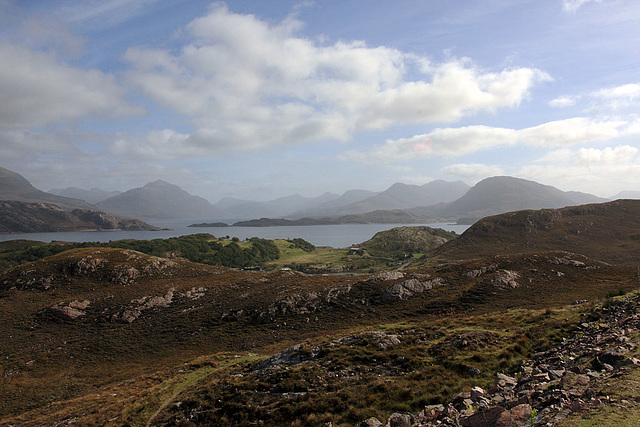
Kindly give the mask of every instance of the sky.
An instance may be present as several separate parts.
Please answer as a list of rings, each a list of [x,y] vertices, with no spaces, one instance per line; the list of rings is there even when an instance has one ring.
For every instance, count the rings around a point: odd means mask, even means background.
[[[452,0],[236,1],[216,2],[193,0],[0,0],[0,165],[23,175],[39,189],[74,187],[124,191],[162,178],[214,203],[225,197],[253,200],[269,200],[297,193],[309,197],[355,189],[382,191],[397,182],[420,185],[439,179],[474,184],[490,176],[507,175],[608,198],[624,190],[640,190],[640,4],[637,0]]]

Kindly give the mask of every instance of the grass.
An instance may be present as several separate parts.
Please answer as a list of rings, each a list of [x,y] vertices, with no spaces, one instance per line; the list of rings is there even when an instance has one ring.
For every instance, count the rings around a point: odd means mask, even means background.
[[[119,423],[130,419],[132,425],[144,425],[160,408],[155,424],[180,415],[175,406],[166,402],[183,401],[182,412],[202,407],[203,415],[241,423],[257,417],[271,417],[274,425],[293,422],[306,425],[332,420],[334,425],[358,423],[364,415],[382,417],[399,410],[421,410],[421,406],[444,401],[454,393],[476,384],[489,385],[495,370],[511,371],[523,357],[550,345],[571,332],[570,326],[589,305],[565,306],[574,300],[604,298],[609,293],[627,292],[639,285],[635,269],[605,265],[583,259],[589,269],[551,263],[567,254],[540,254],[473,260],[406,272],[407,277],[393,280],[365,276],[311,276],[288,271],[247,272],[175,260],[164,270],[147,268],[163,260],[134,252],[108,248],[84,248],[61,253],[45,260],[15,268],[0,277],[0,370],[17,368],[20,373],[2,382],[0,423],[43,424],[76,416],[100,424],[116,417]],[[298,342],[324,346],[325,352],[319,360],[260,376],[251,372],[249,363],[221,356],[224,351],[246,356],[250,352],[267,356]],[[447,284],[403,301],[390,302],[379,299],[386,289],[415,275],[439,277]],[[322,304],[314,311],[297,315],[292,309],[259,323],[253,315],[277,306],[284,300],[315,293]],[[175,295],[170,305],[146,310],[132,324],[113,322],[111,317],[144,297],[164,296],[171,287]],[[326,346],[330,340],[377,328],[401,335],[402,344],[382,350],[367,336],[348,345]],[[50,306],[77,300],[91,300],[84,316],[73,321],[58,319],[47,313]],[[498,290],[490,280],[504,270],[520,271],[519,287]],[[110,272],[129,266],[141,272],[133,282],[125,285],[111,281]],[[108,260],[93,272],[75,273],[72,267],[89,256]],[[497,272],[477,277],[467,277],[466,272],[497,263]],[[201,354],[229,361],[215,369],[202,365]],[[351,292],[324,302],[332,288],[349,285]],[[207,288],[203,296],[193,300],[185,294],[198,287]],[[52,277],[50,288],[44,290],[36,279]],[[298,397],[283,397],[282,393],[307,393]],[[461,335],[474,346],[460,346]],[[479,375],[469,377],[469,367],[480,371]],[[339,414],[329,408],[341,401]],[[229,310],[234,314],[227,320],[221,319]]]
[[[558,341],[557,328],[578,320],[581,310],[573,306],[556,310],[547,315],[541,310],[512,310],[502,313],[485,314],[477,316],[458,316],[446,319],[383,325],[384,329],[400,334],[401,344],[381,350],[366,334],[346,345],[323,345],[323,355],[318,360],[273,371],[250,373],[250,366],[237,366],[234,377],[222,372],[212,375],[191,394],[179,399],[189,399],[191,407],[205,408],[199,420],[225,419],[236,425],[249,425],[249,419],[264,419],[266,425],[281,425],[286,422],[295,425],[312,425],[329,420],[328,413],[332,414],[330,421],[336,426],[353,425],[371,416],[382,419],[394,412],[403,411],[419,412],[425,405],[445,402],[454,394],[477,385],[488,388],[493,385],[493,373],[497,371],[511,372],[523,358],[530,356],[542,341]],[[486,332],[497,336],[493,342],[476,347],[450,348],[444,352],[432,352],[434,348],[451,341],[462,332],[472,335]],[[159,423],[180,421],[180,412],[166,410],[158,419]],[[283,393],[307,393],[300,400],[282,399],[274,397]],[[469,376],[469,368],[477,368],[480,374]],[[509,325],[508,332],[499,325]],[[216,404],[211,402],[211,396],[216,396]],[[519,345],[520,351],[514,350]]]

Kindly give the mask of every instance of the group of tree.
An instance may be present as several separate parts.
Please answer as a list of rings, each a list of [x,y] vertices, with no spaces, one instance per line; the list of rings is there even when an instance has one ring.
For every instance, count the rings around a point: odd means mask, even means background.
[[[273,241],[256,237],[247,239],[246,244],[242,244],[238,238],[232,238],[230,242],[225,240],[220,240],[209,234],[201,233],[165,239],[141,240],[125,240],[106,242],[58,243],[25,242],[13,244],[5,242],[0,250],[0,271],[22,263],[34,261],[70,249],[88,247],[110,247],[135,250],[153,256],[173,258],[182,258],[195,262],[238,268],[261,266],[266,262],[278,259],[280,255],[279,249]],[[293,239],[294,244],[306,250],[315,247],[302,239]]]

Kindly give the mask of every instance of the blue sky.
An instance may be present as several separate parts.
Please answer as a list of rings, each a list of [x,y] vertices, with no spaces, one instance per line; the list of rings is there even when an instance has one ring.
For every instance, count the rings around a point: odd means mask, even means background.
[[[188,0],[0,1],[0,165],[22,174],[40,189],[73,186],[123,191],[162,178],[215,203],[224,196],[264,201],[296,193],[311,197],[330,191],[338,194],[350,189],[384,190],[394,183],[423,184],[436,179],[461,180],[471,185],[489,176],[509,175],[606,197],[623,190],[640,190],[640,3],[634,0],[388,1],[239,1],[217,2]]]

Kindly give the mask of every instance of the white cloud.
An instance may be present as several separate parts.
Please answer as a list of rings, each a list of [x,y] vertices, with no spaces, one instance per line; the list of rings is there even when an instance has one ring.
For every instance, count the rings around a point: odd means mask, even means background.
[[[439,128],[429,133],[395,140],[387,140],[384,144],[374,147],[370,152],[348,151],[342,155],[340,159],[376,163],[384,163],[406,161],[418,158],[429,158],[435,156],[456,157],[491,148],[521,143],[531,146],[553,147],[574,145],[595,141],[602,141],[614,138],[635,128],[625,121],[617,120],[598,121],[590,118],[580,117],[549,122],[540,125],[519,130],[485,126],[469,126],[457,128]]]
[[[584,5],[588,3],[598,3],[602,0],[563,0],[563,9],[567,12],[574,13],[580,8]]]
[[[504,170],[502,167],[495,165],[489,165],[475,163],[471,164],[455,164],[447,166],[441,169],[441,172],[447,175],[450,175],[464,179],[470,179],[475,180],[487,177],[504,175]]]
[[[596,194],[602,197],[609,197],[623,190],[635,190],[640,188],[640,156],[637,148],[626,145],[612,146],[601,149],[589,148],[581,148],[557,158],[550,156],[535,162],[539,164],[524,166],[516,175],[523,178],[530,179],[552,185],[565,190],[576,190]]]
[[[639,149],[626,145],[613,148],[609,147],[601,150],[594,148],[582,148],[577,151],[576,156],[577,164],[590,167],[593,166],[599,167],[606,166],[614,166],[626,164],[637,155]]]
[[[626,107],[637,107],[640,102],[640,83],[628,83],[617,86],[597,90],[582,94],[574,95],[562,95],[550,101],[548,105],[555,108],[570,107],[576,105],[579,100],[586,100],[587,111],[595,111],[608,112],[619,110]]]
[[[629,83],[631,84],[626,84],[615,87],[603,89],[593,92],[592,95],[598,102],[609,108],[614,110],[638,104],[640,101],[640,84],[636,83]]]
[[[576,104],[576,99],[575,97],[567,96],[561,96],[554,99],[549,102],[549,106],[556,108],[570,107]]]
[[[193,41],[176,53],[158,49],[130,48],[124,58],[131,66],[127,78],[146,95],[162,105],[191,118],[198,129],[192,136],[202,148],[208,146],[212,152],[229,145],[239,149],[253,149],[328,139],[347,141],[356,132],[414,123],[449,122],[484,111],[516,106],[524,100],[534,85],[550,78],[545,72],[530,68],[518,68],[489,72],[477,68],[467,59],[453,59],[443,63],[433,63],[426,58],[385,47],[369,47],[360,41],[329,44],[295,36],[302,24],[291,17],[273,26],[252,15],[235,14],[219,3],[206,15],[191,22],[186,28]]]
[[[118,117],[140,113],[139,109],[132,106],[124,99],[124,89],[118,85],[113,77],[96,70],[87,71],[71,67],[59,62],[52,55],[34,51],[23,47],[0,43],[0,56],[3,60],[0,67],[0,127],[5,129],[18,128],[26,128],[77,119],[92,114],[96,114],[106,117]]]

